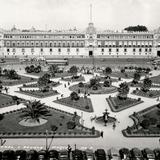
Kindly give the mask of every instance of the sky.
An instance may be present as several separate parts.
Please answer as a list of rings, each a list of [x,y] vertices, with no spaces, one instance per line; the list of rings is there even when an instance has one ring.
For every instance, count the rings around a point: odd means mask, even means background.
[[[82,30],[86,28],[90,20],[90,4],[92,4],[92,8],[93,22],[96,28],[100,30],[121,30],[128,26],[135,25],[143,25],[147,26],[149,30],[155,29],[160,27],[160,0],[0,0],[0,28],[9,29],[14,25],[18,28],[23,29],[30,29],[33,25],[36,29],[49,30],[49,29],[53,30],[57,29],[60,30],[64,29],[64,30],[76,27],[77,29]]]

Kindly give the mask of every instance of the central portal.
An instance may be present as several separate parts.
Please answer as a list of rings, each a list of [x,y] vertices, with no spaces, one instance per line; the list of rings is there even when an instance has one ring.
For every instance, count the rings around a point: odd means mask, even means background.
[[[89,55],[90,57],[93,56],[93,51],[89,51]]]

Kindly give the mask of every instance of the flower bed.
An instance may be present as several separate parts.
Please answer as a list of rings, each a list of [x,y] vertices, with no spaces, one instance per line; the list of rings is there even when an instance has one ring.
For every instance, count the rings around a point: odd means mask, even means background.
[[[6,94],[0,93],[0,108],[11,106],[17,104],[17,101],[12,98],[14,97]],[[24,99],[19,98],[18,97],[18,102],[20,103],[25,100],[22,100]]]
[[[78,78],[68,77],[62,79],[63,81],[67,81],[76,82],[85,81],[85,80],[83,76],[78,76]]]
[[[75,85],[73,85],[69,87],[70,90],[75,92],[79,92],[80,91],[82,93],[99,94],[106,94],[113,93],[117,91],[117,88],[113,86],[109,87],[104,87],[102,83],[100,88],[99,86],[97,90],[93,90],[92,88],[87,87],[86,88],[84,84],[84,87],[79,87],[79,85],[77,84]]]
[[[128,125],[127,129],[123,130],[122,132],[124,136],[129,137],[159,137],[160,135],[160,122],[159,118],[160,110],[157,106],[158,105],[153,105],[155,106],[152,106],[139,112],[133,114],[129,117],[134,121],[134,125],[130,127]],[[142,125],[142,123],[145,119],[146,120],[149,122],[149,125],[147,126]]]
[[[68,129],[67,124],[69,122],[70,122],[74,115],[60,110],[49,107],[48,108],[50,112],[51,116],[47,117],[47,123],[45,123],[45,125],[36,126],[28,127],[20,125],[19,123],[22,119],[20,117],[21,114],[23,109],[15,110],[17,111],[8,112],[4,114],[5,119],[4,117],[0,122],[0,136],[3,138],[45,138],[46,136],[46,129],[48,132],[48,137],[50,137],[54,136],[54,138],[75,138],[73,137],[80,138],[95,138],[100,136],[100,135],[99,131],[95,130],[94,134],[92,130],[92,129],[84,127],[85,126],[80,125],[79,121],[80,117],[78,115],[75,120],[77,126],[73,129]]]
[[[34,84],[23,84],[23,86],[21,87],[26,88],[38,88],[39,87],[37,83],[32,83]],[[50,81],[52,82],[48,84],[52,87],[56,87],[60,85],[60,82],[58,82]]]
[[[126,109],[139,104],[143,102],[141,99],[135,99],[126,97],[128,98],[124,100],[122,100],[117,97],[110,97],[105,99],[107,100],[107,101],[110,107],[113,112],[118,112]]]
[[[93,112],[93,108],[92,103],[90,98],[88,98],[80,97],[79,100],[75,101],[71,100],[71,99],[70,97],[66,97],[66,98],[59,99],[54,101],[54,102],[64,105],[69,106],[69,107],[81,110],[88,112]]]
[[[17,85],[26,83],[33,82],[37,81],[37,79],[24,76],[19,76],[22,78],[20,79],[14,80],[6,78],[7,77],[0,77],[1,82],[2,80],[2,85],[9,86]]]
[[[134,90],[132,93],[132,94],[144,97],[151,98],[156,98],[160,96],[160,90],[150,90],[147,92],[145,92],[139,89],[140,90]]]
[[[20,93],[31,96],[38,98],[45,98],[50,96],[54,96],[60,93],[57,92],[57,90],[51,90],[47,92],[43,92],[39,90],[21,90],[16,92]]]

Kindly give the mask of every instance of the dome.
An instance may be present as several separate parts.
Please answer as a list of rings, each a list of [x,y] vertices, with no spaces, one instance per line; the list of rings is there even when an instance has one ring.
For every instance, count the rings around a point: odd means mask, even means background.
[[[87,26],[86,33],[89,34],[95,34],[96,32],[96,30],[93,23],[89,23],[88,28]]]

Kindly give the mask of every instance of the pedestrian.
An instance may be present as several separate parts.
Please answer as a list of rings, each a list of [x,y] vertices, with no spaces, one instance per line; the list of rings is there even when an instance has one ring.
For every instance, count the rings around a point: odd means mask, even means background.
[[[6,86],[5,89],[6,93],[8,93],[8,88]]]
[[[104,133],[105,132],[101,131],[100,135],[103,139],[103,135]]]
[[[61,98],[63,98],[63,94],[61,94]]]
[[[67,149],[68,151],[68,157],[70,160],[70,154],[72,150],[71,146],[69,144]]]
[[[113,130],[115,130],[116,126],[115,121],[113,124]]]

